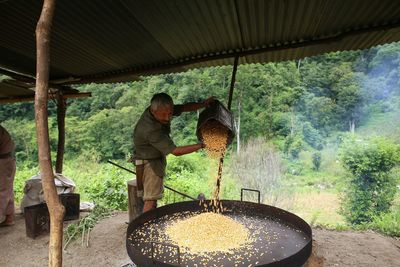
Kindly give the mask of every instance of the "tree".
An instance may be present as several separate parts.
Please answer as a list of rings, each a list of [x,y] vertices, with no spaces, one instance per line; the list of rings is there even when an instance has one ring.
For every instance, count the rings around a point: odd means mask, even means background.
[[[334,128],[335,123],[335,112],[334,114],[335,106],[335,102],[331,98],[323,96],[318,97],[313,94],[304,94],[302,101],[302,106],[301,108],[303,111],[307,120],[311,123],[313,128],[317,129],[321,132],[325,134]]]
[[[353,138],[346,140],[343,145],[340,152],[340,157],[343,165],[351,174],[348,180],[348,185],[342,203],[342,212],[345,216],[348,222],[355,224],[360,224],[372,221],[374,216],[378,216],[388,211],[395,196],[396,190],[396,178],[390,174],[391,169],[399,162],[400,156],[400,146],[393,143],[382,137],[375,137],[365,141]]]
[[[324,145],[324,141],[318,130],[312,127],[311,123],[310,123],[306,121],[306,122],[303,123],[303,127],[302,132],[304,140],[312,147],[315,149],[319,150],[323,150],[322,149]]]
[[[357,75],[353,72],[349,63],[342,63],[337,67],[333,68],[330,74],[330,79],[332,80],[332,84],[331,89],[333,93],[333,98],[336,104],[334,112],[335,112],[337,119],[340,125],[342,125],[341,129],[346,129],[347,125],[350,132],[354,133],[356,124],[356,122],[359,122],[362,114],[363,99],[361,93],[361,81],[357,79]]]

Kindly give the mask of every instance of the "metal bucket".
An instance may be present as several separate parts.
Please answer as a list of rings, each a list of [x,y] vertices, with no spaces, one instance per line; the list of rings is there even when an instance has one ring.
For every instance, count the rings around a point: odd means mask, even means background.
[[[220,101],[216,100],[210,104],[210,106],[205,109],[200,113],[197,125],[196,135],[197,135],[199,141],[203,141],[201,134],[201,128],[205,126],[208,123],[212,121],[216,121],[220,124],[228,129],[228,140],[227,145],[231,144],[235,134],[234,129],[234,119],[232,113],[226,108],[224,106]]]

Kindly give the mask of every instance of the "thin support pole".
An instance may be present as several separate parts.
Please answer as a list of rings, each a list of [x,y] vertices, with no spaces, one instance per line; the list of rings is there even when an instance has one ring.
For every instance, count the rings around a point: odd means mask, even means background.
[[[57,154],[56,161],[56,172],[58,173],[62,173],[63,171],[63,163],[65,147],[65,123],[66,109],[67,105],[66,104],[66,100],[63,96],[63,92],[59,90],[58,89],[57,96],[57,115],[58,137]]]
[[[232,74],[230,86],[229,96],[228,101],[228,109],[231,110],[232,99],[234,86],[235,84],[237,68],[238,64],[239,58],[240,57],[236,56],[234,62],[234,64]]]

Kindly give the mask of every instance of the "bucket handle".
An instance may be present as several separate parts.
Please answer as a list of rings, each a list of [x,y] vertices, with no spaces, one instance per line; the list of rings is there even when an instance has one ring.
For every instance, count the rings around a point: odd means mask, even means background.
[[[179,246],[178,246],[171,244],[165,243],[163,242],[151,241],[151,257],[153,261],[153,266],[157,266],[155,265],[156,259],[154,257],[154,246],[157,245],[162,246],[175,248],[177,251],[178,265],[175,266],[181,266],[181,262],[180,251]]]
[[[260,196],[260,191],[258,190],[245,188],[241,188],[241,196],[240,198],[242,202],[243,200],[243,192],[246,191],[257,192],[258,196],[258,204],[260,204],[261,197]]]

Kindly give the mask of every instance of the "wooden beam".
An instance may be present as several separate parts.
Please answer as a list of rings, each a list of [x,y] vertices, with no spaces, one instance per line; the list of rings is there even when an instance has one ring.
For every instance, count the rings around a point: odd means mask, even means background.
[[[22,81],[23,82],[30,83],[34,84],[35,83],[35,79],[32,77],[20,74],[7,70],[0,68],[0,74],[2,74],[10,77],[16,80]]]
[[[13,79],[20,82],[28,83],[32,84],[32,88],[36,82],[35,78],[28,76],[12,72],[11,71],[0,68],[0,74],[2,74],[8,76]],[[49,83],[49,87],[53,89],[56,89],[65,91],[78,92],[78,90],[76,89],[70,88],[72,87],[57,84]],[[9,80],[8,82],[12,83],[13,80]]]
[[[35,97],[33,96],[26,96],[28,97],[24,97],[4,98],[0,98],[0,104],[8,104],[24,102],[30,102],[35,100]],[[83,92],[85,93],[69,94],[63,94],[63,96],[62,96],[64,99],[77,98],[91,97],[91,92]],[[54,94],[52,94],[48,96],[48,100],[51,99],[56,99],[56,95],[55,97]]]

